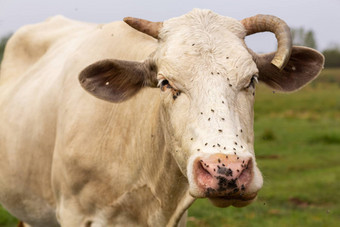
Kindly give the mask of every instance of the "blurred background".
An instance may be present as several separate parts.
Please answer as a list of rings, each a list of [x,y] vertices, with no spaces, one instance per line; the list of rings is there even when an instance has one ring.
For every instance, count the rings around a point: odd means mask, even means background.
[[[149,0],[138,1],[98,0],[94,1],[68,0],[51,1],[47,0],[0,0],[0,63],[8,38],[20,27],[27,24],[37,23],[58,14],[77,20],[96,23],[107,23],[131,16],[156,21],[162,21],[185,14],[194,8],[206,8],[222,15],[232,17],[240,20],[257,14],[269,14],[277,16],[284,20],[291,28],[294,44],[308,46],[318,50],[326,57],[325,68],[318,78],[300,91],[290,94],[279,94],[260,84],[257,88],[255,108],[255,149],[258,164],[264,176],[264,187],[260,192],[257,201],[245,208],[215,208],[205,199],[198,199],[189,210],[188,226],[339,226],[340,220],[340,24],[340,0],[275,0],[240,0],[236,1],[224,0],[180,0]],[[262,33],[247,37],[246,42],[255,51],[260,53],[276,51],[276,38],[270,33]],[[0,206],[0,227],[15,226],[18,222]]]

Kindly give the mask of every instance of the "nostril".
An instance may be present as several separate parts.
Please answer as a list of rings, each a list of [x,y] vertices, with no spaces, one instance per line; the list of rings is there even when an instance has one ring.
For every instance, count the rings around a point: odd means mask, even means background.
[[[214,171],[211,169],[214,167],[209,167],[209,164],[206,163],[202,160],[200,160],[196,162],[195,169],[195,177],[198,184],[200,188],[205,189],[211,187],[212,187],[217,183],[215,183],[216,181],[213,175],[210,171]]]
[[[243,169],[238,178],[239,184],[243,186],[243,188],[249,185],[252,179],[252,161],[251,159],[249,160],[240,166],[243,168]]]
[[[199,170],[202,171],[202,174],[206,174],[211,175],[209,171],[208,172],[209,165],[207,164],[202,160],[200,160],[199,165]]]

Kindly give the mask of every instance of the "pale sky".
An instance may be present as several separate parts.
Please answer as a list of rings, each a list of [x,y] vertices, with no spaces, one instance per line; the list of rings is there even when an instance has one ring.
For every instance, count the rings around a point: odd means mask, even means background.
[[[92,1],[78,0],[0,0],[0,36],[13,32],[20,27],[26,24],[36,23],[44,20],[49,17],[60,14],[73,19],[82,21],[100,23],[106,23],[122,19],[127,16],[137,17],[154,21],[162,21],[167,19],[185,14],[194,8],[199,8],[210,9],[219,14],[235,18],[240,20],[244,18],[258,14],[269,14],[277,16],[286,21],[289,26],[295,28],[303,26],[306,29],[312,29],[315,33],[318,49],[321,51],[333,44],[340,44],[340,0],[186,0],[96,0]],[[276,46],[274,36],[268,33],[254,35],[247,39],[248,45],[254,50],[258,52],[266,52],[275,50]]]

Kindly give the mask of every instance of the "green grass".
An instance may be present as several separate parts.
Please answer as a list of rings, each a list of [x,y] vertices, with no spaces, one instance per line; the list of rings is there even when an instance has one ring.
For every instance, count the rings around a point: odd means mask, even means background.
[[[10,215],[5,209],[1,207],[1,204],[0,206],[0,227],[13,227],[17,226],[18,222],[18,220]]]
[[[255,108],[255,147],[258,165],[264,175],[264,185],[258,196],[257,201],[244,208],[237,208],[231,207],[223,209],[214,207],[207,199],[198,199],[189,210],[188,226],[233,226],[237,227],[250,226],[273,226],[277,227],[286,226],[338,226],[340,222],[340,93],[340,69],[326,69],[316,81],[296,93],[288,94],[273,93],[271,89],[261,85],[257,88]],[[16,226],[17,221],[0,208],[0,226]]]

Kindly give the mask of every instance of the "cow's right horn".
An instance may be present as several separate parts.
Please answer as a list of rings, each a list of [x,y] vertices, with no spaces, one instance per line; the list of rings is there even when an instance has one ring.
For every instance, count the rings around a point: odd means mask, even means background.
[[[257,15],[252,17],[246,18],[241,21],[247,32],[247,35],[249,35],[260,32],[269,31],[274,33],[278,42],[278,46],[277,51],[271,63],[281,70],[283,69],[289,60],[292,48],[292,40],[290,30],[288,26],[284,21],[277,17],[269,15]]]
[[[163,26],[163,22],[153,22],[146,20],[137,18],[129,17],[125,17],[124,20],[125,23],[137,30],[153,37],[157,39],[159,38],[159,31],[162,27]]]

